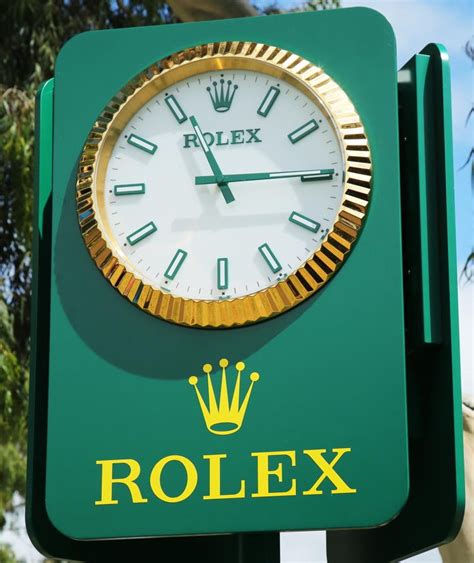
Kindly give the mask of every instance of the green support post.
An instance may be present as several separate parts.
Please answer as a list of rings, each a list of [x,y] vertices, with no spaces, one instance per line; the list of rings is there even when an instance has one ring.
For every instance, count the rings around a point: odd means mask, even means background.
[[[459,344],[452,146],[451,99],[448,54],[442,45],[430,44],[404,66],[399,73],[400,133],[406,322],[407,340],[407,379],[409,410],[410,459],[410,497],[398,516],[386,526],[376,529],[327,532],[327,554],[330,563],[357,563],[397,561],[453,540],[460,528],[464,509],[463,440],[462,433]]]

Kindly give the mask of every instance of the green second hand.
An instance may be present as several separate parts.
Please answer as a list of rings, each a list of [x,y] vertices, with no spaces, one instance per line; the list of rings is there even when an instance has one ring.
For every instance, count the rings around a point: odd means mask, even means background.
[[[225,175],[221,176],[222,180],[226,182],[238,182],[264,180],[278,179],[299,177],[304,182],[318,180],[331,179],[334,173],[334,169],[314,169],[312,170],[305,170],[281,172],[265,172],[259,173],[237,174]],[[200,185],[214,183],[216,182],[216,176],[197,176],[195,179],[195,184]]]

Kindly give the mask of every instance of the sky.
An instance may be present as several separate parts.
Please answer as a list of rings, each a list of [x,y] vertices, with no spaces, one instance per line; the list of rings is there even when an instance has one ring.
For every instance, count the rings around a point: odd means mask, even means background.
[[[373,8],[385,15],[394,29],[397,40],[398,62],[399,68],[427,44],[433,42],[443,43],[447,48],[450,56],[452,87],[456,220],[458,267],[459,272],[473,246],[473,209],[470,165],[460,170],[473,144],[474,117],[469,127],[465,126],[466,117],[473,103],[472,64],[464,52],[464,45],[473,35],[473,3],[468,0],[376,0],[365,2],[353,0],[342,0],[343,7],[363,6]],[[461,338],[461,359],[463,391],[474,395],[472,346],[473,336],[472,331],[474,284],[468,285],[461,283],[459,289],[459,311]],[[282,533],[282,562],[287,563],[325,563],[325,532]],[[18,556],[24,558],[25,563],[36,563],[43,560],[30,544],[24,531],[16,532],[7,530],[0,535],[0,541],[13,543]],[[441,561],[438,551],[434,550],[409,559],[414,562],[436,563]],[[281,7],[294,7],[302,2],[290,0],[271,2],[260,0],[259,5],[277,4]],[[14,528],[22,527],[23,512],[20,508],[19,515],[8,522]]]

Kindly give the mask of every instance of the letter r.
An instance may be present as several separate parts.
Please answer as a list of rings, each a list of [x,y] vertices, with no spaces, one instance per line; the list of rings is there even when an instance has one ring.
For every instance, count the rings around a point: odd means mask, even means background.
[[[199,147],[196,134],[190,133],[192,134],[184,134],[184,144],[183,148],[190,148],[191,144],[192,143],[194,147]]]
[[[101,487],[101,500],[95,501],[95,505],[113,505],[118,504],[118,500],[114,500],[112,493],[113,484],[118,483],[125,485],[129,490],[133,503],[146,503],[149,501],[141,496],[141,492],[137,484],[134,482],[140,474],[140,465],[136,460],[130,459],[121,459],[117,460],[105,460],[97,461],[96,464],[102,466]],[[120,478],[113,477],[113,467],[117,464],[127,464],[130,470],[128,476]]]

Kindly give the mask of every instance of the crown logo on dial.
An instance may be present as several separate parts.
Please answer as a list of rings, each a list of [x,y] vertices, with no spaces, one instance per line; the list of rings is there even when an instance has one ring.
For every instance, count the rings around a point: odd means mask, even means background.
[[[228,79],[226,87],[225,85],[226,81],[222,78],[220,80],[220,88],[215,80],[213,83],[213,89],[209,86],[206,88],[210,96],[214,109],[218,112],[222,113],[229,110],[233,101],[235,93],[238,87],[236,84],[232,85],[232,81]]]

